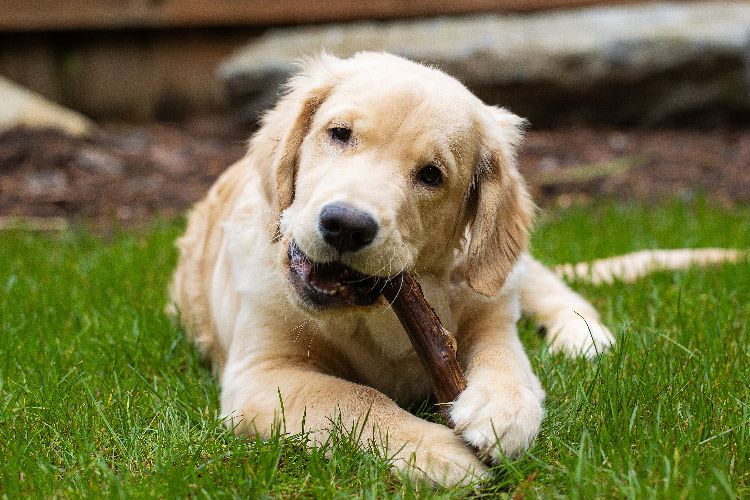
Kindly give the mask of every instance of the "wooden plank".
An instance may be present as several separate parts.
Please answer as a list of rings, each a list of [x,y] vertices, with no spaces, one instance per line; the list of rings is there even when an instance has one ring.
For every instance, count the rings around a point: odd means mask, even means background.
[[[604,4],[631,3],[627,0],[413,0],[385,0],[365,2],[358,0],[288,0],[277,2],[262,0],[26,0],[0,0],[0,31],[12,32],[106,29],[140,29],[178,27],[296,24],[302,23],[460,14],[483,12],[523,12]]]

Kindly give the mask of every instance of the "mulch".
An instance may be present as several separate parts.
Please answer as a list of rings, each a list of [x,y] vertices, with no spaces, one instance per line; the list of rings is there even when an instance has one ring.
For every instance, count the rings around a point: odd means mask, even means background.
[[[209,118],[178,123],[150,123],[137,126],[102,124],[98,132],[89,138],[74,138],[53,130],[13,129],[0,135],[0,217],[21,216],[33,221],[58,220],[79,220],[95,228],[130,227],[146,224],[157,216],[169,218],[182,214],[203,195],[221,172],[244,154],[251,131],[222,118]],[[671,197],[690,198],[700,195],[725,207],[750,203],[750,129],[726,126],[707,130],[659,129],[655,130],[579,127],[556,130],[529,131],[519,157],[519,166],[540,206],[587,203],[601,197],[652,202]]]

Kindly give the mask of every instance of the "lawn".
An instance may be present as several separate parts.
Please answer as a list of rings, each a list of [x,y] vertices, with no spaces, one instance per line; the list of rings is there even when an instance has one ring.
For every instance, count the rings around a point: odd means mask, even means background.
[[[165,288],[176,258],[173,242],[181,231],[182,222],[160,222],[142,231],[126,231],[106,239],[79,227],[58,235],[18,231],[0,233],[0,497],[249,498],[278,497],[291,498],[732,498],[750,496],[750,267],[747,263],[678,272],[659,272],[634,284],[573,285],[595,303],[620,342],[613,353],[591,363],[548,353],[532,321],[520,325],[533,364],[548,392],[548,415],[536,444],[524,458],[498,471],[493,483],[453,491],[421,489],[388,474],[388,464],[373,454],[356,449],[345,432],[318,450],[306,451],[299,436],[280,436],[266,441],[236,438],[218,421],[218,386],[181,329],[164,316]],[[603,257],[639,249],[661,247],[750,246],[750,207],[725,210],[700,201],[686,203],[674,201],[654,206],[604,204],[542,213],[534,237],[534,254],[548,264]]]

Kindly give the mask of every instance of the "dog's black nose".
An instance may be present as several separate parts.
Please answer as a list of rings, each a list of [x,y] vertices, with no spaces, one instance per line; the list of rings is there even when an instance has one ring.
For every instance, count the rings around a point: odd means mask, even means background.
[[[357,209],[343,202],[336,202],[324,206],[320,212],[319,221],[319,228],[324,240],[335,248],[341,253],[348,251],[356,251],[370,244],[374,239],[378,230],[378,225],[374,218],[366,212]]]

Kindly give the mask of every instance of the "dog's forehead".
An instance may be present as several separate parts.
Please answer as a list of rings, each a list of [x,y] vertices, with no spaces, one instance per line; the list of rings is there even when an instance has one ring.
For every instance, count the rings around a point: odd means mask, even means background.
[[[427,127],[434,133],[452,136],[470,132],[477,121],[476,115],[482,103],[456,80],[439,71],[413,64],[397,71],[386,72],[383,68],[374,67],[369,73],[355,72],[340,80],[324,106],[332,117],[368,121],[382,125],[406,125],[415,130]]]

